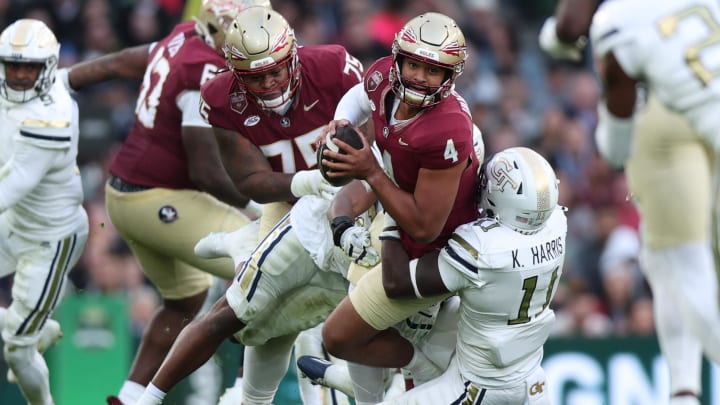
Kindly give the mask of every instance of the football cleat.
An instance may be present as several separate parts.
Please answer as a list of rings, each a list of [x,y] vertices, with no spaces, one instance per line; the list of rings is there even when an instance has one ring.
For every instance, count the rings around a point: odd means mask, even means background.
[[[48,319],[41,332],[41,334],[37,344],[37,349],[40,354],[43,354],[47,349],[55,344],[63,335],[60,325],[55,319]],[[6,377],[8,382],[12,384],[17,384],[17,378],[11,368],[8,368]]]
[[[247,259],[258,244],[259,219],[251,222],[231,232],[213,232],[198,241],[194,247],[194,251],[197,256],[208,259],[223,257],[232,257],[235,267]]]
[[[194,247],[194,251],[196,255],[202,258],[210,259],[230,256],[225,245],[224,240],[227,232],[212,232],[198,241]]]
[[[227,388],[223,394],[220,397],[217,405],[234,405],[241,404],[243,399],[243,391],[241,385],[235,385],[235,386]]]
[[[108,396],[106,399],[106,401],[107,405],[124,405],[117,396]]]
[[[313,356],[300,356],[297,360],[297,365],[303,376],[307,378],[314,384],[320,385],[340,391],[350,398],[354,398],[354,392],[352,382],[347,371],[347,368],[333,363],[324,359]]]

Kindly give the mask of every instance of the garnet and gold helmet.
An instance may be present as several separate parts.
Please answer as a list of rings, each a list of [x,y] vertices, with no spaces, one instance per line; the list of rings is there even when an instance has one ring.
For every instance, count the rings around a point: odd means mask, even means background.
[[[227,67],[232,71],[240,86],[250,93],[262,108],[280,111],[290,104],[292,98],[300,83],[300,68],[297,55],[297,45],[294,32],[283,16],[273,10],[262,7],[251,7],[239,12],[226,35],[225,55]],[[263,98],[263,93],[249,91],[245,83],[246,76],[263,74],[284,67],[288,69],[288,80],[271,89],[266,93],[275,92],[280,88],[283,95],[271,99]]]
[[[20,19],[5,28],[0,35],[0,96],[14,103],[24,103],[36,97],[46,95],[50,90],[54,82],[59,56],[60,45],[52,31],[41,21],[33,19]],[[26,90],[15,90],[9,86],[5,68],[7,63],[25,63],[42,65],[38,78],[32,87]]]
[[[246,8],[254,6],[260,6],[268,8],[272,8],[269,0],[203,0],[197,15],[194,18],[196,25],[195,30],[201,36],[209,46],[221,53],[225,40],[225,33],[236,16],[238,12]]]
[[[400,99],[409,104],[418,107],[426,107],[439,103],[451,93],[456,79],[462,73],[467,55],[467,50],[464,35],[454,20],[440,13],[429,12],[411,19],[396,35],[392,47],[392,51],[394,66],[390,73],[390,78],[395,93]],[[438,87],[423,86],[416,84],[409,86],[404,82],[401,74],[402,58],[411,58],[447,70],[446,78],[442,84]],[[417,91],[416,88],[422,88],[426,91]]]

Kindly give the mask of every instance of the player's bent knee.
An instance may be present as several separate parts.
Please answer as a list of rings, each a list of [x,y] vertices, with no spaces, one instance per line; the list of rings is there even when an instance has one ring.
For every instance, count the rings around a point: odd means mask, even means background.
[[[330,328],[324,325],[322,329],[322,334],[323,344],[326,350],[332,355],[344,359],[347,352],[348,337],[345,335],[344,331],[337,328]]]

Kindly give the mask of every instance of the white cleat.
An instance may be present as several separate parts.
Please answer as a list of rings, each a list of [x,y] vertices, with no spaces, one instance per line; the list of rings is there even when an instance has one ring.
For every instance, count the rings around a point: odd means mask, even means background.
[[[230,257],[230,256],[225,247],[224,239],[228,232],[212,232],[198,241],[194,247],[194,251],[196,255],[202,258],[209,259],[226,257]]]
[[[223,394],[220,397],[217,405],[235,405],[242,404],[243,396],[242,386],[237,385],[232,387],[227,388]]]
[[[231,232],[214,232],[203,238],[198,241],[195,246],[194,251],[197,256],[208,259],[227,257],[232,257],[235,267],[247,259],[258,244],[259,220],[255,220],[240,228]]]
[[[45,324],[41,332],[40,337],[37,343],[37,349],[40,354],[42,354],[50,347],[56,344],[57,341],[63,337],[63,334],[59,323],[53,319],[48,319]],[[8,382],[12,384],[17,384],[17,378],[11,368],[8,368],[6,377]]]
[[[303,377],[308,378],[312,383],[338,390],[350,398],[354,398],[354,394],[353,385],[346,366],[336,365],[329,361],[313,356],[306,355],[298,357],[297,362],[298,369],[301,371]]]

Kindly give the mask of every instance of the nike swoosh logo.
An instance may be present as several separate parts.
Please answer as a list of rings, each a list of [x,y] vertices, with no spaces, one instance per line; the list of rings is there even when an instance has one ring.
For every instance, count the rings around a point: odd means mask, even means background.
[[[408,143],[404,142],[401,137],[400,139],[399,137],[398,141],[400,145],[404,146],[408,146]]]
[[[308,105],[304,105],[303,107],[306,112],[312,109],[319,101],[319,98],[312,103]]]

